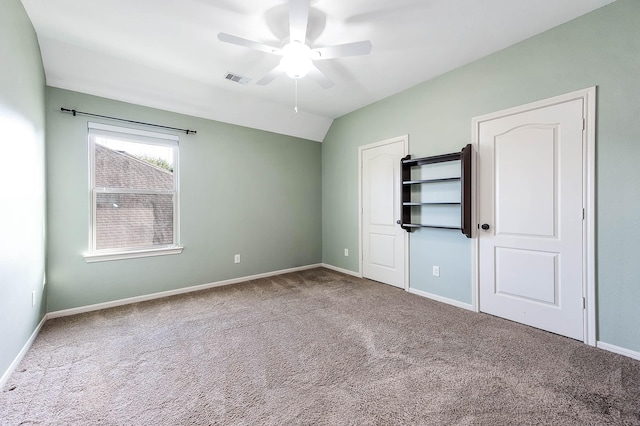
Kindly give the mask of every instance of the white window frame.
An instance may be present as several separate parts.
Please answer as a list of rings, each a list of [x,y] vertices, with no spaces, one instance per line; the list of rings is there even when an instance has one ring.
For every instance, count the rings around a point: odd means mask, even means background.
[[[88,129],[89,181],[89,196],[90,206],[89,229],[89,252],[83,255],[87,263],[95,262],[126,259],[164,255],[180,254],[184,248],[180,246],[179,189],[179,138],[175,135],[109,125],[98,123],[88,122]],[[96,249],[97,232],[96,225],[97,195],[106,193],[139,194],[173,194],[173,243],[168,245],[104,249]],[[124,188],[96,188],[95,183],[95,136],[109,136],[109,134],[116,135],[123,140],[172,147],[174,161],[173,168],[174,190],[135,190]]]

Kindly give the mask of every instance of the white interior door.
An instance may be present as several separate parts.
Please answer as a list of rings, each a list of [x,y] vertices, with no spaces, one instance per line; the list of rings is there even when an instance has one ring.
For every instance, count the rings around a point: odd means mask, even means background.
[[[400,219],[401,187],[401,160],[406,154],[406,139],[400,139],[361,150],[361,162],[362,230],[363,276],[370,279],[399,287],[405,288],[405,280],[406,274],[405,261],[406,255],[405,251],[407,238],[406,233],[396,222]]]
[[[479,245],[479,306],[482,311],[583,341],[584,332],[583,267],[583,99],[577,99],[566,102],[481,122],[478,127],[478,219],[483,228],[478,231]]]

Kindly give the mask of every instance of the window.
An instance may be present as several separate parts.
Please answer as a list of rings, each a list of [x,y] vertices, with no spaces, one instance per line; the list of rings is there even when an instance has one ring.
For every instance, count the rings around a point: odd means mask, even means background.
[[[90,251],[85,257],[88,262],[180,253],[182,249],[179,244],[178,150],[178,137],[174,135],[151,132],[94,123],[89,123],[89,155],[91,212],[90,219]]]

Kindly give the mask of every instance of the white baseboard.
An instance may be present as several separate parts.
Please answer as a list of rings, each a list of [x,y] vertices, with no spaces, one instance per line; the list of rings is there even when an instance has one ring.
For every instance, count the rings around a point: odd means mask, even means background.
[[[360,273],[341,268],[331,265],[323,263],[320,266],[334,271],[349,275],[360,278],[362,278],[362,276]]]
[[[470,304],[458,301],[426,292],[412,288],[409,288],[407,291],[410,293],[414,294],[430,299],[440,302],[458,307],[467,310],[474,311],[472,304]]]
[[[120,306],[178,295],[228,285],[289,273],[322,267],[321,263],[299,267],[253,275],[188,287],[122,299],[75,308],[49,312],[45,318],[49,319],[80,314]]]
[[[47,319],[47,315],[45,315],[32,333],[28,340],[23,347],[14,360],[8,368],[0,378],[0,390],[4,386],[11,375],[15,370],[26,354],[32,345],[40,331]]]
[[[598,341],[596,345],[598,348],[612,352],[638,360],[640,360],[640,352],[638,352],[627,349],[606,343]]]

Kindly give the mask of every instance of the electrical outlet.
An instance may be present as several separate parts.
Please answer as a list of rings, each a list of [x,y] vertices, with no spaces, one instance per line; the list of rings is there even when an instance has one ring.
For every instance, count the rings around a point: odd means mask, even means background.
[[[433,266],[433,271],[432,269],[433,276],[438,277],[440,276],[440,270],[439,266]]]
[[[239,262],[240,264],[240,254],[236,254],[234,257],[234,263],[238,264]]]
[[[36,290],[32,291],[32,307],[34,307],[36,303],[36,291],[34,291]]]
[[[347,248],[345,248],[344,251],[344,256],[348,257],[349,256],[349,252]]]

